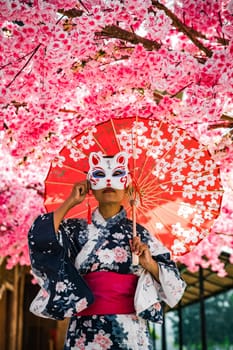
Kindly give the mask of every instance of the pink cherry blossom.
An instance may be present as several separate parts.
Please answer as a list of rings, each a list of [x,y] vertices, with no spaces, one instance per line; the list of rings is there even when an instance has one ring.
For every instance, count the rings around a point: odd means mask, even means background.
[[[225,0],[208,0],[164,1],[140,0],[108,1],[99,0],[80,2],[74,0],[22,1],[0,0],[1,51],[0,64],[0,163],[1,169],[0,202],[1,219],[0,224],[0,257],[7,257],[7,267],[12,269],[16,264],[29,265],[27,233],[35,217],[45,211],[43,203],[44,183],[51,162],[63,162],[57,154],[70,139],[87,128],[110,119],[134,116],[169,122],[185,129],[208,149],[220,169],[224,192],[220,214],[211,231],[193,251],[179,259],[193,272],[198,266],[209,267],[223,277],[225,271],[218,257],[224,246],[230,249],[233,245],[233,172],[232,117],[233,81],[233,2]],[[121,144],[129,148],[130,141],[121,133]],[[124,261],[124,254],[119,250],[116,256]],[[187,189],[186,196],[192,197],[191,185]],[[81,157],[78,152],[72,152],[73,158]],[[211,177],[206,176],[206,183],[211,182]],[[141,137],[140,142],[146,145],[146,140]],[[87,148],[89,139],[83,139]],[[199,166],[194,162],[193,167]],[[192,178],[191,183],[197,180]]]

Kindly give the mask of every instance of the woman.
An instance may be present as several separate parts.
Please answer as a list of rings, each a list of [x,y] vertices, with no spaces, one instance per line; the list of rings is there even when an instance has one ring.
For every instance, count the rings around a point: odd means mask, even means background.
[[[152,348],[148,331],[147,320],[162,323],[162,313],[161,300],[173,307],[183,295],[185,285],[174,262],[170,260],[170,255],[168,251],[157,239],[153,238],[145,228],[137,224],[136,228],[137,236],[133,237],[132,221],[127,218],[125,210],[122,206],[122,202],[126,194],[130,181],[127,156],[123,151],[111,158],[105,157],[100,153],[91,153],[89,160],[90,168],[87,181],[75,185],[70,195],[56,211],[39,216],[33,224],[29,233],[29,243],[32,268],[42,287],[40,292],[31,305],[31,311],[39,316],[60,319],[71,317],[63,350],[94,349],[104,350],[111,349],[143,350]],[[99,204],[92,214],[92,219],[90,223],[83,219],[64,219],[69,210],[83,201],[90,187]],[[138,256],[139,264],[135,266],[132,262],[132,254]]]

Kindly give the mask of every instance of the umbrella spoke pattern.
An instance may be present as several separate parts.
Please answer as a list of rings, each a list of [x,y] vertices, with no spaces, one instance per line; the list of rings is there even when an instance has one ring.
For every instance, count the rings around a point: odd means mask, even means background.
[[[132,185],[129,191],[129,195],[124,204],[129,217],[132,217],[132,198],[136,208],[137,222],[145,226],[149,231],[163,242],[171,251],[174,258],[188,252],[199,243],[202,239],[208,235],[215,220],[219,214],[223,192],[221,184],[219,168],[206,148],[184,130],[166,122],[138,117],[113,119],[87,129],[72,139],[61,151],[52,163],[45,184],[45,206],[48,211],[54,210],[69,194],[74,183],[85,180],[88,169],[88,157],[91,152],[101,152],[106,155],[113,155],[120,151],[126,151],[129,156],[129,166],[132,179]],[[69,217],[87,217],[87,200],[80,205],[75,207],[69,213]],[[89,205],[94,209],[97,204],[91,193],[88,197]]]

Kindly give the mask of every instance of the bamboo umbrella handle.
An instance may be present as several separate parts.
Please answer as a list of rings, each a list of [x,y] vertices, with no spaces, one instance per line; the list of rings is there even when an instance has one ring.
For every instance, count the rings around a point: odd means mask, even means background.
[[[133,237],[136,237],[137,236],[136,225],[136,207],[134,202],[133,200],[132,207],[132,213],[133,229]],[[132,265],[138,265],[139,263],[139,257],[134,253],[132,253]]]

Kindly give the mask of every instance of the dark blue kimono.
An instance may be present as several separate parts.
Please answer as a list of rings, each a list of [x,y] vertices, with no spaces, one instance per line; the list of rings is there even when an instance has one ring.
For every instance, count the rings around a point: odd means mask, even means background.
[[[41,215],[34,222],[29,233],[29,245],[32,269],[40,284],[41,290],[31,305],[30,310],[38,316],[59,319],[70,316],[70,322],[63,350],[74,350],[87,349],[92,350],[151,349],[147,320],[162,323],[162,313],[161,300],[173,307],[179,301],[185,289],[185,285],[174,262],[170,260],[170,254],[160,241],[150,236],[149,231],[137,224],[137,232],[143,242],[147,243],[154,259],[158,262],[159,268],[160,284],[140,266],[132,266],[132,256],[129,241],[132,237],[132,222],[127,217],[124,209],[112,218],[105,220],[96,208],[92,216],[92,224],[88,225],[85,220],[75,219],[68,219],[63,221],[60,226],[57,235],[54,230],[52,213]],[[83,316],[77,316],[77,313],[86,308],[93,302],[93,293],[82,276],[94,271],[111,271],[122,274],[135,274],[139,277],[135,297],[135,313],[125,314],[115,314]]]

